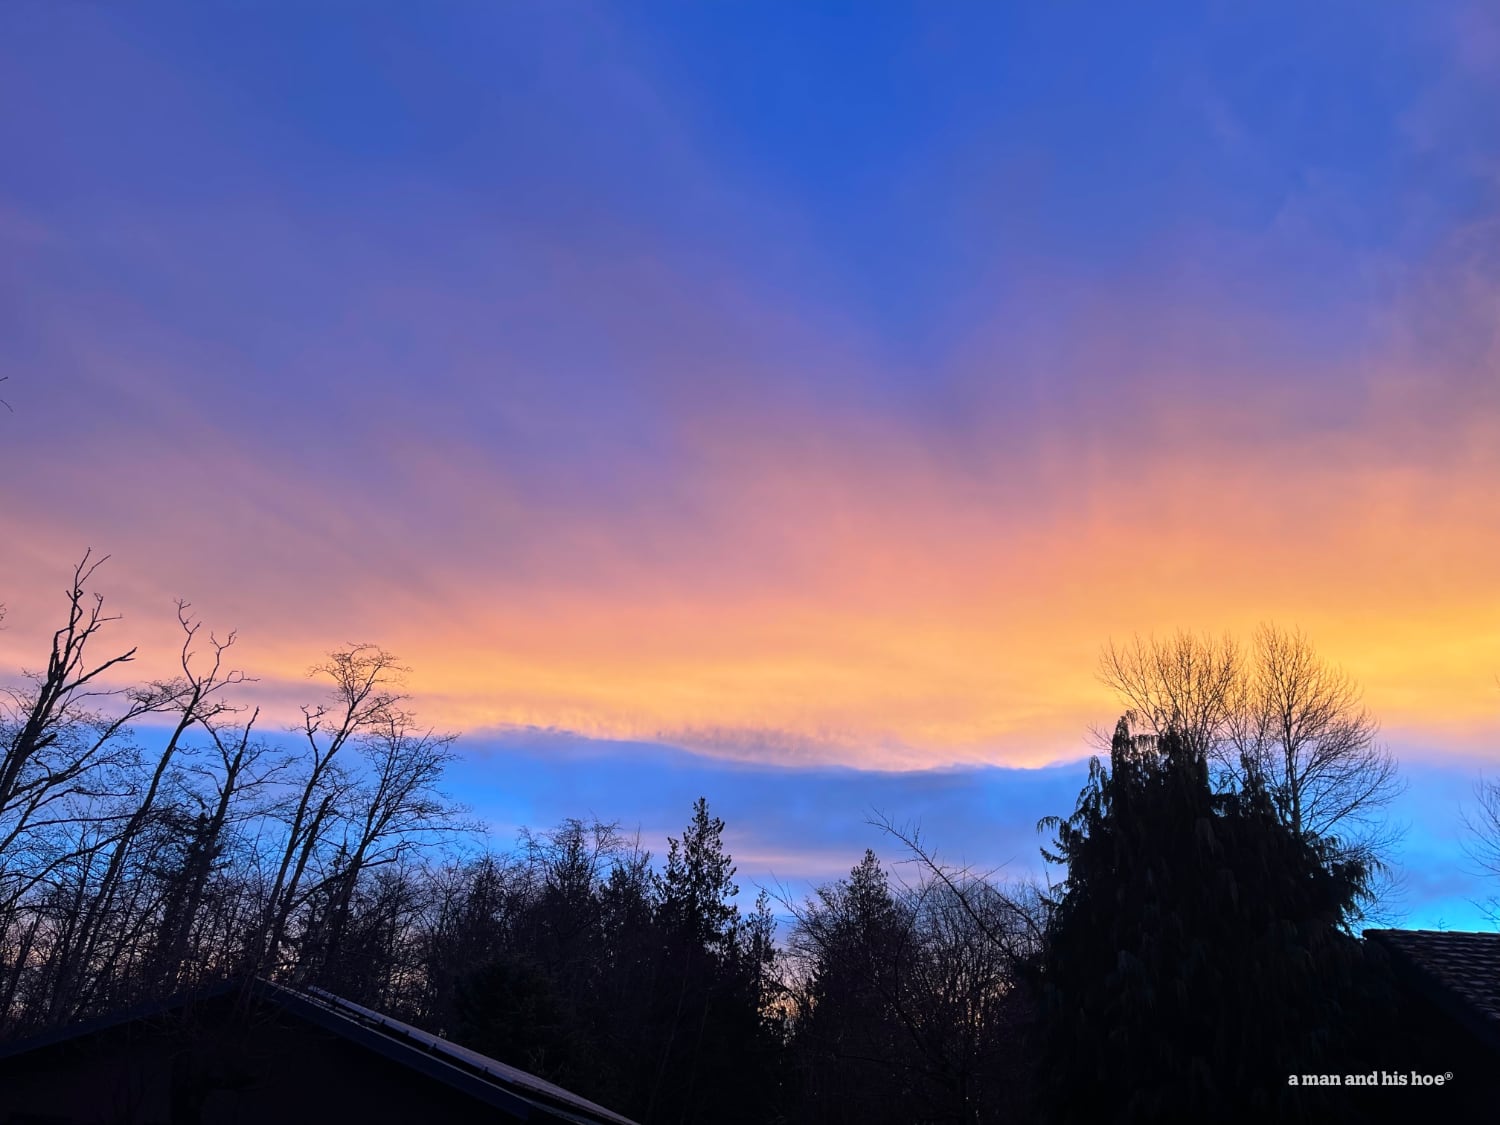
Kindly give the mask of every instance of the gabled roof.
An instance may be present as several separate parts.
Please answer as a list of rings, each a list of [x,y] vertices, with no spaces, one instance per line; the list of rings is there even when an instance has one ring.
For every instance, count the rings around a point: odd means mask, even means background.
[[[420,1055],[436,1056],[461,1071],[477,1075],[536,1104],[544,1105],[551,1113],[585,1125],[606,1121],[610,1125],[637,1125],[633,1121],[534,1075],[316,988],[309,988],[300,993],[262,981],[263,985],[282,993],[284,1002],[321,1004],[337,1020],[374,1030],[410,1051]],[[324,1023],[336,1031],[345,1030],[334,1024]]]
[[[1415,980],[1432,999],[1496,1051],[1500,1051],[1500,933],[1380,929],[1366,929],[1362,935],[1386,950],[1409,978]]]
[[[296,990],[259,978],[249,981],[231,981],[198,992],[138,1006],[17,1042],[0,1044],[0,1060],[21,1056],[137,1022],[150,1021],[186,1008],[227,1001],[244,994],[330,1032],[457,1091],[523,1119],[561,1121],[576,1125],[637,1125],[633,1121],[536,1076],[316,988]]]

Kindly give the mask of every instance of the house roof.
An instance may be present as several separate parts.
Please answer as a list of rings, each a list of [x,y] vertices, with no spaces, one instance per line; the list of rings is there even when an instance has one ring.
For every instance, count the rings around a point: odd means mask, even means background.
[[[1496,1050],[1500,1050],[1500,933],[1416,930],[1366,929],[1363,936],[1387,951],[1395,962],[1440,1005]]]
[[[0,1060],[20,1056],[136,1022],[153,1019],[185,1007],[225,999],[246,990],[260,1000],[434,1080],[520,1118],[567,1122],[571,1125],[637,1125],[633,1121],[536,1076],[316,988],[293,989],[259,978],[250,981],[231,981],[200,992],[138,1006],[18,1042],[0,1045]]]
[[[542,1104],[556,1116],[561,1109],[566,1119],[588,1125],[607,1122],[611,1125],[637,1125],[633,1121],[534,1075],[317,988],[309,988],[300,993],[275,985],[268,985],[291,1001],[320,1004],[337,1020],[374,1030],[413,1052],[437,1057],[460,1070],[477,1075],[534,1103]]]

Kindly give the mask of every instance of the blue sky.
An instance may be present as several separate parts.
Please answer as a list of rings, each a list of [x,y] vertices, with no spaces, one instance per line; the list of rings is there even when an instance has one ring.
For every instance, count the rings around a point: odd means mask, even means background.
[[[983,864],[1035,863],[1035,818],[1066,809],[1082,780],[1089,726],[1110,726],[1118,708],[1092,674],[1101,644],[1137,633],[1295,625],[1356,678],[1406,766],[1407,894],[1413,924],[1472,924],[1483,889],[1463,870],[1453,830],[1461,801],[1499,746],[1499,486],[1500,26],[1489,4],[295,4],[63,5],[21,0],[0,14],[0,369],[14,414],[0,414],[0,559],[7,667],[36,661],[59,578],[87,545],[111,553],[109,592],[141,639],[143,670],[172,659],[172,598],[186,596],[215,628],[236,628],[268,714],[292,713],[317,654],[354,638],[384,643],[411,664],[414,706],[441,727],[469,731],[457,785],[505,830],[591,810],[641,827],[656,848],[701,792],[723,811],[750,878],[836,876],[874,842],[870,808],[921,821],[944,853]]]
[[[574,816],[617,822],[660,857],[668,835],[679,836],[699,795],[708,797],[711,810],[726,821],[726,844],[738,860],[742,901],[748,905],[759,888],[798,899],[819,884],[848,873],[866,848],[873,848],[898,876],[916,882],[924,873],[905,846],[873,822],[887,818],[903,829],[916,829],[942,863],[992,874],[997,880],[1060,879],[1064,872],[1043,862],[1039,849],[1052,839],[1036,830],[1038,819],[1071,812],[1088,775],[1085,762],[1022,770],[992,766],[894,772],[864,771],[843,767],[789,769],[741,762],[714,762],[661,745],[611,745],[547,733],[518,733],[482,748],[471,746],[452,776],[456,787],[503,847],[522,827],[541,828]],[[1379,924],[1419,928],[1488,929],[1487,901],[1493,894],[1465,852],[1460,810],[1473,805],[1473,776],[1467,764],[1433,763],[1408,755],[1404,772],[1407,790],[1395,809],[1395,820],[1405,826],[1396,877]]]

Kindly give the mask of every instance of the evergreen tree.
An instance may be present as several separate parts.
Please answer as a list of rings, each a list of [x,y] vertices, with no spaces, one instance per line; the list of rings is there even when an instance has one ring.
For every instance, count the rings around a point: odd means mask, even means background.
[[[657,1033],[654,1075],[643,1115],[650,1122],[763,1121],[774,1085],[766,1068],[773,1055],[770,1028],[762,1016],[761,966],[748,952],[750,945],[769,952],[770,942],[745,931],[735,899],[734,862],[723,846],[723,820],[710,815],[705,798],[695,801],[692,818],[680,838],[669,838],[665,869],[654,879],[656,919],[662,938],[658,996],[652,1021]]]
[[[847,878],[820,889],[803,910],[791,939],[792,950],[806,964],[808,977],[796,1031],[796,1057],[801,1077],[804,1120],[831,1122],[896,1122],[913,1117],[913,1052],[908,1029],[901,1019],[900,1000],[915,944],[912,920],[891,894],[887,874],[874,852],[869,849]]]
[[[699,949],[722,953],[728,951],[739,916],[733,900],[739,889],[734,882],[735,868],[722,843],[723,820],[709,815],[705,797],[695,802],[692,820],[680,839],[669,837],[666,870],[657,877],[658,914],[663,926],[688,950]]]
[[[1346,932],[1369,872],[1330,841],[1309,841],[1284,826],[1265,792],[1252,783],[1238,793],[1213,794],[1203,757],[1171,730],[1161,737],[1133,737],[1122,718],[1114,737],[1108,769],[1095,759],[1074,815],[1042,822],[1058,832],[1053,862],[1067,863],[1068,876],[1055,912],[1044,967],[1048,1043],[1045,1062],[1051,1103],[1058,1120],[1079,1120],[1099,1106],[1112,1106],[1119,1121],[1191,1120],[1232,1111],[1292,1119],[1315,1113],[1324,1120],[1341,1106],[1317,1104],[1307,1091],[1287,1089],[1287,1074],[1338,1069],[1360,964],[1358,945]]]

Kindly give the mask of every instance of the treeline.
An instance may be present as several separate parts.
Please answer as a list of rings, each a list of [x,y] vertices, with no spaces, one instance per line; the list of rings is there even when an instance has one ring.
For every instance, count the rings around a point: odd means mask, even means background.
[[[247,678],[231,665],[234,637],[213,637],[179,605],[183,641],[177,677],[123,688],[108,686],[135,650],[99,652],[113,619],[88,589],[99,563],[86,559],[76,570],[45,667],[6,697],[0,730],[0,1033],[10,1039],[250,973],[326,989],[454,1038],[650,1122],[971,1120],[1004,1101],[1017,1036],[1031,1012],[1013,993],[1019,966],[1038,943],[1040,898],[1032,892],[1025,908],[980,881],[943,877],[895,887],[873,855],[805,903],[787,903],[797,922],[779,941],[768,894],[743,913],[721,823],[700,799],[683,831],[657,857],[614,825],[572,820],[497,850],[441,788],[453,738],[423,727],[405,705],[397,660],[374,645],[347,646],[313,669],[326,695],[303,708],[295,731],[268,738],[256,710],[239,707],[232,694]]]
[[[238,708],[228,694],[246,678],[227,664],[234,639],[209,637],[180,604],[183,643],[178,677],[122,688],[105,686],[135,650],[97,656],[99,636],[112,619],[85,589],[98,564],[86,558],[73,575],[65,614],[42,669],[8,694],[0,720],[0,1028],[14,1036],[238,974],[266,973],[306,981],[376,948],[412,911],[402,895],[418,857],[464,831],[461,810],[439,790],[452,739],[418,726],[395,687],[401,668],[381,649],[361,644],[334,653],[315,670],[329,693],[322,703],[304,707],[294,744],[261,737],[258,711]]]
[[[1190,638],[1106,654],[1105,673],[1135,708],[1120,724],[1070,816],[1049,821],[1061,885],[1001,884],[936,864],[917,837],[891,833],[922,874],[901,882],[868,851],[847,876],[783,906],[794,921],[779,935],[766,892],[744,912],[721,822],[700,799],[682,832],[657,856],[610,824],[572,820],[497,850],[441,788],[453,738],[422,726],[405,706],[396,659],[372,645],[345,647],[315,669],[327,695],[303,708],[293,739],[264,737],[258,713],[234,703],[233,635],[218,641],[179,606],[183,638],[179,676],[121,690],[103,686],[134,653],[96,654],[109,618],[87,588],[97,565],[86,558],[76,571],[46,665],[6,699],[0,724],[0,1034],[12,1038],[244,974],[323,987],[548,1078],[644,1122],[954,1122],[1075,1119],[1101,1105],[1113,1120],[1180,1120],[1235,1104],[1294,1119],[1315,1107],[1284,1088],[1285,1075],[1364,1059],[1385,986],[1350,930],[1373,900],[1386,842],[1377,812],[1394,790],[1395,769],[1343,679],[1327,670],[1296,635],[1266,633],[1255,654]]]

